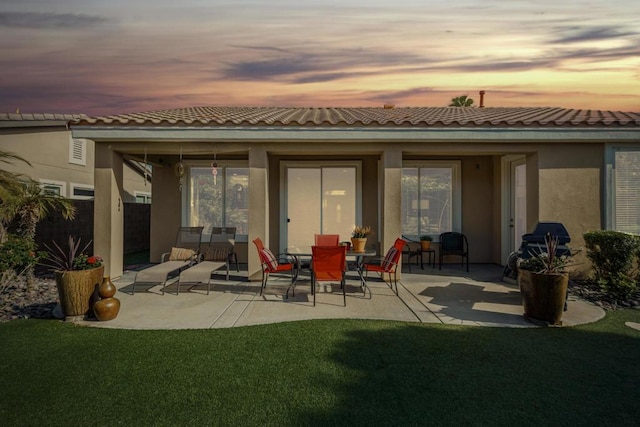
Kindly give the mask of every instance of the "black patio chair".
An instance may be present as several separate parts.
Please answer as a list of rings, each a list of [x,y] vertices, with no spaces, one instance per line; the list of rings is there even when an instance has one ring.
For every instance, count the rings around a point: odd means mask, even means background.
[[[439,269],[442,270],[443,257],[449,255],[456,255],[461,257],[461,263],[463,267],[466,258],[466,271],[469,272],[469,255],[468,242],[467,238],[464,234],[456,232],[445,232],[440,235],[439,262]]]

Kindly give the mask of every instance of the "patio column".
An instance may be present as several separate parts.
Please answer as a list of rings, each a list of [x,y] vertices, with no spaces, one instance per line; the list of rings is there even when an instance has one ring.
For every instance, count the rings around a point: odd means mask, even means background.
[[[249,169],[248,220],[248,276],[250,280],[261,280],[261,265],[254,245],[253,240],[259,237],[263,240],[265,247],[268,247],[268,157],[266,148],[253,146],[249,152]]]
[[[105,270],[104,274],[113,278],[121,276],[123,272],[124,218],[124,206],[121,193],[123,188],[123,160],[121,155],[111,149],[109,144],[96,142],[95,147],[94,196],[94,254],[101,256],[104,260]]]
[[[382,196],[382,217],[380,223],[382,224],[381,235],[381,248],[382,254],[394,244],[396,238],[400,237],[402,233],[401,199],[402,181],[402,152],[394,147],[386,147],[382,154],[382,183],[383,187]],[[400,270],[398,270],[398,277],[400,277]]]

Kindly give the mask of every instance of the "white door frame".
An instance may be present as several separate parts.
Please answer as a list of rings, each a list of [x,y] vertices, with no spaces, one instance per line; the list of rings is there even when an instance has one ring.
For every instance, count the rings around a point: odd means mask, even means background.
[[[526,155],[506,155],[501,158],[501,191],[502,195],[501,200],[501,261],[504,266],[510,253],[517,249],[514,237],[512,233],[515,226],[512,221],[513,217],[514,201],[514,185],[512,172],[515,166],[526,164]]]

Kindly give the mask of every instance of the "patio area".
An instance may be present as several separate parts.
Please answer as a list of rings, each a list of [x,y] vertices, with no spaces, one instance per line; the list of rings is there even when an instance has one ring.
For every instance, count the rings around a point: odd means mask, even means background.
[[[497,265],[479,264],[471,265],[469,274],[456,265],[438,270],[425,266],[424,270],[413,266],[410,274],[405,266],[399,286],[399,296],[385,283],[372,276],[367,284],[368,290],[364,296],[355,272],[347,276],[347,306],[343,306],[342,293],[338,284],[322,283],[318,285],[316,306],[313,308],[308,276],[301,275],[293,297],[291,293],[285,302],[283,296],[289,284],[287,279],[270,279],[264,294],[260,296],[260,282],[247,282],[246,271],[232,274],[229,281],[224,280],[224,275],[218,275],[212,284],[210,296],[206,294],[206,285],[182,286],[177,296],[175,278],[167,286],[165,295],[161,295],[161,285],[136,286],[135,295],[130,294],[136,271],[127,270],[123,276],[113,282],[118,289],[116,296],[122,302],[118,318],[107,322],[87,320],[78,322],[88,326],[129,329],[193,329],[224,328],[312,319],[345,318],[394,320],[398,321],[500,327],[537,327],[524,319],[520,294],[516,284],[501,281],[502,268]],[[563,326],[570,326],[593,322],[603,317],[605,313],[601,308],[570,296],[567,310],[563,316]]]

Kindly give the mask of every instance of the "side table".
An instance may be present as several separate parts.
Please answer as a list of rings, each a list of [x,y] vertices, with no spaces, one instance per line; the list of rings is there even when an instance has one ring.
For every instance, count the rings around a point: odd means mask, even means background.
[[[427,253],[428,259],[428,265],[431,265],[432,268],[435,268],[435,250],[433,249],[424,250],[420,248],[417,250],[420,254],[421,269],[425,269],[424,268],[423,262],[424,258],[423,254]]]

